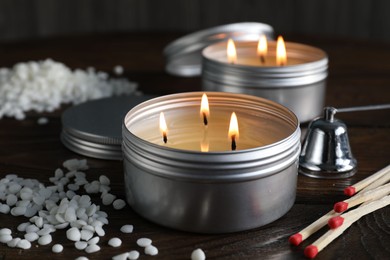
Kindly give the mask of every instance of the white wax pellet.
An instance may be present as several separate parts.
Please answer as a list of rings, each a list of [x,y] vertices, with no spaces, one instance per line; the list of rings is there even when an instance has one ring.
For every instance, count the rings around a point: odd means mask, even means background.
[[[26,233],[24,236],[25,239],[31,242],[32,242],[38,239],[39,237],[39,235],[38,234],[34,232],[29,232],[31,233]]]
[[[32,204],[29,205],[31,206],[28,206],[26,211],[24,215],[26,217],[30,217],[36,215],[37,215],[37,214],[41,209],[42,211],[43,205],[40,205],[32,203]]]
[[[77,220],[76,211],[75,213],[75,208],[71,207],[68,207],[65,213],[64,218],[67,222],[72,222]]]
[[[79,241],[81,237],[81,234],[79,229],[74,227],[72,228],[71,228],[66,231],[66,235],[69,240],[74,241]]]
[[[99,188],[99,192],[103,194],[102,195],[106,194],[107,193],[111,190],[110,186],[101,184]]]
[[[14,194],[20,191],[21,189],[21,185],[16,183],[11,185],[10,184],[9,189],[8,187],[9,192]]]
[[[108,214],[106,212],[99,210],[95,212],[97,213],[96,214],[100,217],[107,218],[108,216]]]
[[[40,125],[44,125],[48,123],[49,121],[49,119],[45,117],[40,117],[39,119],[38,117],[37,123]]]
[[[122,242],[121,239],[120,239],[116,237],[113,238],[112,238],[108,241],[108,245],[109,245],[113,247],[117,247],[121,246]]]
[[[50,233],[55,231],[55,229],[50,227],[46,227],[42,229],[37,232],[38,235],[40,236],[44,236],[50,234]]]
[[[125,201],[121,199],[118,199],[114,201],[113,204],[114,209],[118,210],[122,209],[126,206],[126,202]]]
[[[21,239],[22,238],[13,238],[13,239],[7,242],[7,246],[12,248],[16,247],[18,243]]]
[[[6,204],[0,204],[0,213],[7,214],[10,212],[10,207]]]
[[[128,259],[131,260],[136,260],[138,259],[140,255],[138,251],[134,250],[133,250],[129,252]]]
[[[66,221],[64,217],[64,215],[59,213],[60,214],[55,214],[54,216],[55,220],[59,222],[60,223],[66,223]]]
[[[61,253],[63,250],[63,246],[60,244],[55,244],[54,246],[53,244],[52,251],[54,253]]]
[[[63,200],[67,198],[65,198],[63,199],[62,200],[59,206],[56,211],[57,214],[65,214],[65,213],[69,206],[69,203],[70,202],[66,201]]]
[[[79,229],[81,229],[84,225],[88,224],[83,220],[77,220],[72,222],[71,223],[71,227],[75,227]]]
[[[28,208],[26,207],[30,205],[30,200],[20,200],[16,202],[15,206],[18,207],[23,207]]]
[[[88,230],[81,230],[81,240],[87,241],[91,239],[92,238],[94,233],[92,231]]]
[[[79,256],[81,257],[78,257],[74,260],[90,260],[88,258],[84,256]]]
[[[85,179],[86,178],[86,174],[84,172],[78,171],[76,172],[75,173],[75,178],[78,179]],[[81,163],[79,160],[79,167]]]
[[[25,191],[22,192],[21,190],[20,194],[20,198],[23,200],[27,200],[25,201],[30,200],[31,200],[33,196],[33,194],[29,192]]]
[[[47,245],[51,243],[52,241],[52,236],[50,234],[46,234],[48,235],[45,235],[39,238],[38,240],[38,244],[43,245]]]
[[[129,253],[127,252],[125,253],[123,253],[112,257],[112,260],[126,260],[128,257]]]
[[[62,169],[58,168],[57,168],[54,173],[55,178],[57,178],[58,179],[63,177],[64,175],[64,173]]]
[[[75,191],[79,190],[79,185],[78,185],[71,183],[72,184],[68,184],[67,187],[69,190]]]
[[[84,230],[88,230],[94,233],[95,232],[95,228],[92,226],[90,225],[86,225],[81,228]]]
[[[95,244],[92,244],[90,245],[85,248],[85,252],[88,253],[94,253],[99,251],[100,249],[100,247],[99,246]]]
[[[84,241],[79,241],[75,242],[75,248],[79,250],[84,250],[88,245],[88,243]]]
[[[45,197],[43,196],[34,196],[33,198],[33,202],[38,205],[43,205],[45,201]]]
[[[99,237],[95,237],[91,239],[86,243],[91,244],[97,244],[99,242],[100,238]]]
[[[146,255],[150,255],[153,256],[158,254],[158,250],[155,246],[151,245],[149,245],[145,247],[144,252]]]
[[[66,223],[63,223],[55,225],[55,228],[58,229],[64,229],[69,226],[69,223],[65,222]]]
[[[24,239],[22,239],[17,243],[17,247],[23,249],[27,249],[31,248],[31,244],[28,240]]]
[[[116,197],[116,196],[110,193],[107,193],[103,195],[102,200],[103,205],[108,205],[112,204]]]
[[[19,207],[13,207],[11,210],[11,215],[16,216],[21,216],[25,214],[23,213],[25,213],[27,209],[26,207],[22,207],[18,206]]]
[[[121,232],[126,233],[132,233],[133,231],[133,225],[127,224],[129,225],[123,225],[120,229]]]
[[[96,213],[97,208],[95,204],[91,204],[86,210],[86,214],[89,216],[91,216]]]
[[[88,195],[83,195],[79,198],[78,202],[80,206],[81,205],[83,207],[87,207],[91,205],[91,197]]]
[[[116,65],[113,69],[114,73],[117,75],[122,75],[124,71],[123,67],[119,65]]]
[[[191,255],[191,260],[205,260],[206,258],[206,256],[202,249],[198,248],[199,249],[194,250]]]
[[[103,236],[105,235],[105,232],[103,228],[101,227],[103,226],[96,226],[95,228],[95,232],[98,234],[96,235]]]
[[[43,226],[43,218],[42,217],[38,217],[35,221],[35,225],[40,228]]]
[[[14,194],[9,194],[7,197],[6,201],[7,205],[12,206],[13,206],[17,203],[18,199],[16,195]]]
[[[101,217],[99,217],[96,219],[106,225],[109,223],[107,218]]]
[[[17,178],[18,176],[15,174],[7,174],[6,177],[6,179],[11,180],[13,180]]]
[[[66,196],[70,199],[72,199],[76,194],[74,191],[70,190],[69,189],[66,193]]]
[[[5,235],[0,235],[0,243],[7,243],[13,239],[11,235],[7,234],[3,234]]]
[[[87,160],[86,159],[83,159],[79,160],[79,170],[85,170],[89,168],[87,162]]]
[[[79,160],[77,159],[70,159],[63,162],[63,167],[69,170],[70,171],[74,170],[78,170],[79,164]]]
[[[25,230],[27,232],[25,233],[38,232],[40,230],[36,225],[32,224],[30,225],[28,225]]]
[[[110,180],[107,176],[103,175],[102,174],[99,178],[99,180],[100,184],[105,185],[110,185]]]
[[[0,236],[3,235],[11,235],[12,233],[11,229],[7,228],[4,228],[0,229]]]
[[[148,238],[141,238],[136,241],[136,242],[138,246],[142,247],[146,247],[152,244],[152,240]]]

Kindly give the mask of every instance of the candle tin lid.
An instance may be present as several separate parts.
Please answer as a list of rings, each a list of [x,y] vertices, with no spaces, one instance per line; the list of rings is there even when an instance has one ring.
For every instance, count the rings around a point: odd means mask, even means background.
[[[171,74],[178,76],[183,76],[188,77],[201,75],[202,50],[209,45],[218,42],[227,41],[230,37],[234,40],[247,41],[254,41],[259,39],[259,36],[263,34],[271,38],[273,37],[273,28],[269,25],[263,23],[251,22],[245,22],[241,23],[236,23],[218,26],[196,32],[177,39],[164,48],[163,53],[166,59],[166,71]]]
[[[74,152],[87,156],[101,159],[118,160],[122,160],[122,153],[121,146],[122,140],[121,133],[122,121],[127,112],[136,105],[153,97],[147,95],[137,96],[132,94],[127,96],[111,97],[86,102],[69,108],[62,114],[62,124],[61,141],[66,147]]]

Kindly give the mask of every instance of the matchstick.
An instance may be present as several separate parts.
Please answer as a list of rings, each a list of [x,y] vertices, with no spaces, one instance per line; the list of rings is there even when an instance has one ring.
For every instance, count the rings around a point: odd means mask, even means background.
[[[336,203],[333,210],[332,210],[299,232],[289,237],[289,242],[293,245],[298,245],[313,234],[326,225],[331,218],[339,216],[343,212],[349,208],[351,208],[362,203],[366,203],[370,201],[376,200],[390,193],[390,183],[377,188],[373,190],[367,191],[363,193],[360,193],[344,201]]]
[[[319,230],[327,224],[329,219],[336,216],[340,215],[342,213],[338,213],[333,210],[332,210],[326,214],[305,228],[299,232],[291,236],[290,236],[289,240],[290,244],[297,246],[303,241]]]
[[[363,192],[374,189],[390,181],[390,171],[387,172],[387,173],[380,178],[370,184],[360,191],[361,192]]]
[[[337,207],[338,213],[334,210],[329,211],[329,212],[299,232],[289,237],[289,243],[297,246],[303,241],[319,230],[328,223],[329,219],[339,216],[341,213],[347,209],[357,205],[363,202],[366,203],[371,200],[380,198],[388,194],[384,191],[388,186],[380,189],[382,191],[372,194],[373,191],[369,192],[369,194],[371,193],[370,197],[364,199],[364,196],[362,199],[362,194],[366,194],[366,192],[357,194],[349,199],[339,203]],[[374,182],[376,180],[379,182],[385,173],[390,169],[390,165],[371,176],[369,178],[379,173],[382,175],[374,178]]]
[[[346,195],[351,196],[355,194],[369,185],[380,178],[387,173],[390,172],[390,165],[389,165],[384,168],[380,170],[379,171],[355,184],[344,189],[344,194]]]
[[[343,223],[336,228],[330,230],[312,244],[305,248],[304,252],[305,256],[309,258],[313,258],[322,250],[336,238],[343,233],[346,229],[363,216],[372,212],[376,210],[384,207],[390,204],[390,195],[388,195],[379,200],[374,201],[345,214],[345,218]]]
[[[366,191],[362,193],[362,192],[346,200],[339,202],[335,203],[334,207],[334,211],[339,213],[343,212],[348,209],[360,204],[366,201],[378,199],[390,193],[390,183],[385,185],[380,186],[375,189]]]
[[[370,202],[346,213],[339,216],[334,217],[330,218],[328,222],[328,226],[332,229],[334,229],[340,226],[347,220],[352,219],[357,216],[361,217],[383,207],[387,206],[390,202],[390,196],[388,195],[386,196],[385,196],[380,199],[374,199]]]

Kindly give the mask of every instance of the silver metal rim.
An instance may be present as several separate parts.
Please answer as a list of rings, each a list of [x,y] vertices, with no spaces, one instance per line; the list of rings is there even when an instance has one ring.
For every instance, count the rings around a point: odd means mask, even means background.
[[[258,97],[228,93],[208,92],[221,97],[234,96],[242,98],[246,98],[260,105],[264,106],[265,111],[267,110],[294,127],[294,131],[286,138],[270,145],[245,150],[203,153],[195,151],[179,150],[162,146],[148,142],[136,136],[129,130],[127,126],[143,117],[146,113],[152,111],[156,106],[160,110],[162,106],[172,106],[172,101],[177,102],[181,94],[175,94],[154,99],[143,103],[133,108],[126,116],[122,126],[124,159],[133,161],[139,167],[146,167],[148,171],[152,170],[153,174],[171,178],[191,179],[199,181],[228,181],[247,180],[267,176],[278,172],[296,162],[300,151],[300,131],[298,119],[292,112],[283,106],[274,102]],[[197,98],[202,95],[198,92],[186,93],[190,94]],[[179,168],[183,170],[179,173],[174,169]],[[208,174],[208,169],[214,173],[213,175]],[[199,171],[199,165],[202,165],[202,171]],[[164,165],[163,169],[159,167],[162,163]]]

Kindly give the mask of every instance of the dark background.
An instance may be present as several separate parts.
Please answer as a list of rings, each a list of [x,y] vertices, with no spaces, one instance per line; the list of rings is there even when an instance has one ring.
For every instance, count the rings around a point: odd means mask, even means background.
[[[276,34],[282,33],[325,36],[386,42],[390,42],[390,1],[386,0],[0,0],[0,41],[10,41],[50,36],[112,32],[153,31],[163,31],[190,32],[217,25],[236,22],[254,21],[267,23],[274,27]]]

